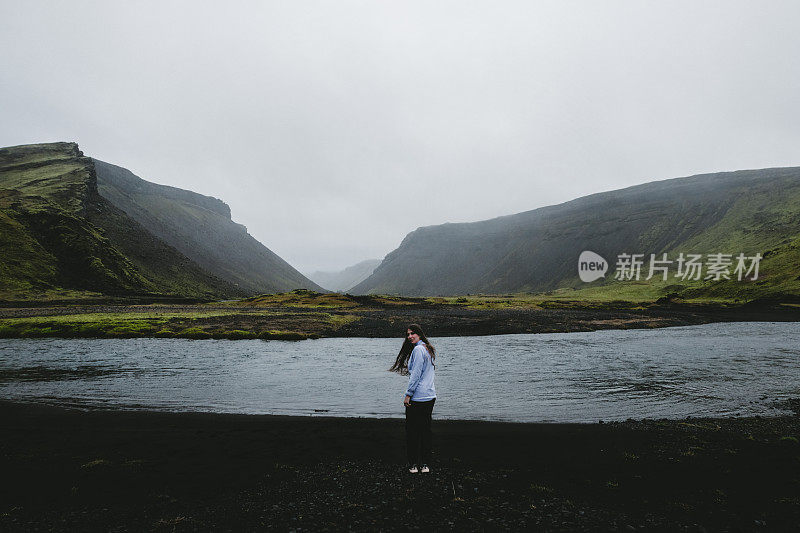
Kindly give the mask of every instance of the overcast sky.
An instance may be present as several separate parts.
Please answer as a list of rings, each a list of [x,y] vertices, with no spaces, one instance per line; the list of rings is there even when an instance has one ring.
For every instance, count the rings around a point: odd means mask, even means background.
[[[800,2],[608,2],[328,1],[242,2],[0,1],[0,146],[55,141],[77,141],[85,154],[127,168],[144,179],[221,198],[231,206],[234,220],[300,271],[336,270],[368,258],[382,258],[418,226],[478,220],[524,211],[593,193],[661,179],[715,171],[800,165]]]

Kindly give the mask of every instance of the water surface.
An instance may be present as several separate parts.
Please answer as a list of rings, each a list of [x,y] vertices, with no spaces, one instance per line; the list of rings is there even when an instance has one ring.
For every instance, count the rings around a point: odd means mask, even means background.
[[[579,422],[641,418],[779,414],[772,401],[800,396],[800,324],[759,322],[714,324],[647,330],[610,330],[593,332],[432,338],[437,350],[436,382],[438,397],[434,412],[435,418],[523,421]],[[403,417],[402,399],[407,378],[388,372],[403,339],[346,338],[298,341],[142,339],[0,339],[0,398],[75,406],[241,413],[380,417]]]

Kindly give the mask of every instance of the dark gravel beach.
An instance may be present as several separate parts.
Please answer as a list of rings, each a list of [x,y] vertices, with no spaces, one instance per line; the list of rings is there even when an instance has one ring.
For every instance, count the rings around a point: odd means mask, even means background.
[[[434,420],[435,455],[432,474],[410,475],[403,468],[404,445],[403,420],[231,415],[100,410],[84,411],[47,406],[0,402],[1,457],[0,529],[12,531],[53,530],[107,531],[284,530],[385,530],[410,529],[497,530],[505,529],[637,531],[786,531],[800,524],[800,421],[799,417],[661,420],[584,424],[522,424]]]

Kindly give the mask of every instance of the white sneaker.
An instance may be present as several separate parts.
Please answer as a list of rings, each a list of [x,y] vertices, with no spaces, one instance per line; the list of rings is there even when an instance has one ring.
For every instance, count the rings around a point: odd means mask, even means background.
[[[414,473],[418,473],[419,471],[417,466],[415,465],[414,465],[409,468],[409,472],[413,474]]]
[[[427,465],[423,465],[420,471],[423,473],[429,473],[430,471],[429,467]]]

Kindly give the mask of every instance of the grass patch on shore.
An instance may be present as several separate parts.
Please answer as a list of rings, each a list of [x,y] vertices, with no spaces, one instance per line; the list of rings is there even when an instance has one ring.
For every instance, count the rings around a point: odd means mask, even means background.
[[[570,308],[582,307],[591,309],[606,308],[611,304],[628,309],[640,305],[654,302],[659,295],[655,292],[651,295],[636,294],[635,290],[629,293],[617,294],[612,298],[610,294],[579,294],[573,290],[562,289],[552,292],[537,294],[523,293],[496,295],[467,295],[448,297],[405,297],[394,295],[355,295],[336,293],[317,293],[300,288],[290,293],[266,294],[242,300],[225,302],[229,308],[277,308],[284,307],[308,310],[328,310],[339,309],[347,311],[363,311],[377,309],[401,309],[459,307],[477,310],[521,309]]]
[[[319,293],[302,289],[286,293],[264,294],[228,303],[232,307],[286,307],[319,308],[331,309],[361,307],[360,303],[348,295],[336,293]]]
[[[322,337],[322,331],[334,331],[357,320],[358,316],[327,313],[297,313],[297,326],[293,327],[293,316],[270,311],[250,312],[198,310],[199,311],[165,312],[91,313],[54,316],[39,316],[20,318],[9,318],[0,320],[0,338],[29,338],[52,337],[77,338],[126,338],[145,337],[199,339],[258,339],[299,340]]]
[[[253,307],[258,308],[281,307],[309,309],[373,309],[397,307],[405,308],[414,307],[427,307],[445,304],[445,298],[431,298],[405,297],[393,295],[355,295],[344,293],[321,293],[305,289],[296,289],[290,292],[260,295],[240,300],[223,302],[227,306],[237,308]]]

